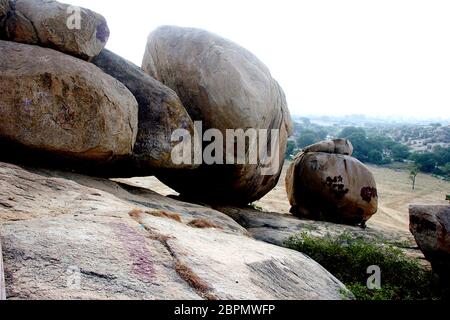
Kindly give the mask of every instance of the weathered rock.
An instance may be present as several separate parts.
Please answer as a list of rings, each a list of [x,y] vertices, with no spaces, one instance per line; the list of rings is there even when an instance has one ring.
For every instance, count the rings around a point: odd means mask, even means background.
[[[426,259],[431,262],[433,269],[447,286],[447,290],[450,283],[450,205],[411,205],[409,210],[410,216],[410,231],[414,236],[419,247],[425,255]]]
[[[324,141],[317,143],[307,147],[302,150],[305,153],[317,152],[321,152],[335,154],[339,154],[351,156],[353,153],[353,146],[349,140],[345,139],[333,139],[335,140]]]
[[[218,129],[225,138],[227,129],[272,129],[279,130],[280,139],[276,149],[259,159],[259,165],[253,164],[238,165],[237,156],[224,146],[222,159],[233,158],[235,165],[202,165],[197,169],[158,177],[184,196],[207,202],[246,204],[262,197],[276,185],[280,175],[284,158],[287,138],[291,131],[291,121],[284,94],[277,82],[273,79],[269,71],[252,53],[229,41],[203,30],[167,26],[159,28],[150,34],[143,62],[143,70],[174,90],[178,95],[193,121],[202,121],[203,129]],[[262,162],[275,169],[266,175]],[[274,138],[269,130],[269,142]],[[244,154],[249,155],[249,143]]]
[[[0,0],[0,39],[47,47],[84,59],[89,59],[96,56],[104,47],[109,37],[109,30],[106,20],[100,15],[87,9],[77,7],[79,10],[80,23],[78,27],[76,24],[74,7],[51,0]]]
[[[424,265],[428,265],[418,247],[411,233],[406,231],[386,228],[375,225],[370,225],[364,229],[359,227],[343,225],[324,221],[318,221],[303,219],[293,216],[285,212],[265,212],[249,208],[227,207],[213,207],[217,210],[226,214],[246,229],[251,236],[256,239],[262,241],[280,246],[284,246],[287,240],[294,236],[298,236],[305,233],[313,237],[318,237],[322,238],[327,237],[338,238],[344,234],[349,234],[354,237],[380,243],[388,243],[393,246],[398,248],[411,257],[420,258]]]
[[[150,76],[146,74],[138,67],[126,60],[108,50],[104,49],[92,62],[108,74],[112,76],[121,82],[133,93],[139,105],[139,115],[138,132],[136,141],[133,152],[133,164],[128,166],[137,167],[133,170],[142,175],[146,172],[161,169],[191,168],[193,165],[176,165],[171,159],[171,154],[173,149],[178,142],[172,142],[172,133],[178,129],[183,129],[188,131],[193,137],[193,122],[175,92]]]
[[[300,253],[253,240],[245,235],[245,230],[230,218],[214,210],[166,198],[150,191],[115,183],[109,180],[56,171],[23,168],[0,162],[0,240],[3,245],[7,298],[12,299],[270,299],[340,299],[344,286],[318,264]],[[208,224],[193,223],[201,219],[210,219]]]
[[[349,156],[319,152],[301,153],[291,165],[286,176],[286,187],[289,200],[292,207],[292,213],[301,217],[316,220],[323,220],[354,225],[366,222],[377,211],[378,197],[375,180],[371,172],[358,160]]]
[[[115,79],[105,74],[94,65],[50,49],[4,41],[0,41],[0,132],[0,142],[11,143],[35,150],[79,160],[90,160],[94,162],[101,162],[131,154],[137,133],[137,117],[138,109],[136,100],[126,87]],[[3,149],[5,154],[10,151]]]
[[[5,282],[4,275],[3,258],[1,240],[0,242],[0,301],[2,300],[6,300]]]

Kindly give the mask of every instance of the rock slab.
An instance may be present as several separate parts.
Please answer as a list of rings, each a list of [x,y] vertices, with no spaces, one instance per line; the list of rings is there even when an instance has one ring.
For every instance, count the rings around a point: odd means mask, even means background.
[[[315,262],[298,252],[253,240],[247,236],[245,230],[230,218],[215,210],[163,197],[151,191],[113,182],[109,180],[56,171],[26,168],[0,162],[0,240],[3,246],[7,299],[264,299],[342,299],[341,293],[348,292],[340,282]]]

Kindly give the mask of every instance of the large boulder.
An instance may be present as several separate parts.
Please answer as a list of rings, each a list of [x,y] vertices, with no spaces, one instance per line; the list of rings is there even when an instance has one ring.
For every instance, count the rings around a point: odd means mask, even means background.
[[[49,47],[62,52],[76,56],[83,59],[89,59],[96,56],[104,47],[109,37],[109,30],[105,18],[98,14],[87,9],[74,7],[51,0],[0,0],[0,39]],[[79,13],[79,26],[76,19]]]
[[[240,299],[261,300],[284,299],[340,299],[350,294],[344,285],[314,261],[301,253],[254,240],[247,236],[245,230],[227,216],[212,209],[163,197],[149,190],[116,183],[109,180],[60,171],[25,168],[0,162],[0,238],[3,248],[7,299],[190,299]]]
[[[227,40],[203,30],[168,26],[159,28],[150,34],[142,66],[145,71],[175,91],[193,120],[202,122],[203,130],[216,129],[226,138],[226,129],[277,129],[280,137],[276,148],[259,158],[259,164],[239,164],[237,153],[233,155],[234,148],[224,148],[217,153],[223,153],[223,159],[234,159],[235,164],[223,165],[217,164],[201,165],[198,169],[170,174],[158,177],[167,184],[185,196],[208,202],[246,204],[262,197],[275,186],[281,173],[286,146],[287,138],[291,132],[291,120],[282,89],[272,77],[266,66],[247,50]],[[244,154],[248,155],[252,151],[247,143]],[[277,140],[269,133],[268,142]],[[273,168],[270,173],[266,173],[265,167]]]
[[[431,262],[433,269],[440,277],[442,281],[446,284],[448,290],[450,283],[450,205],[411,205],[409,210],[410,216],[410,231],[414,236],[419,247],[424,254],[427,260]]]
[[[140,175],[155,170],[184,168],[192,165],[175,164],[171,159],[171,153],[176,144],[172,139],[172,133],[178,129],[185,129],[193,136],[193,122],[175,92],[145,73],[137,66],[108,50],[104,49],[92,62],[105,72],[123,83],[134,95],[139,105],[139,118],[137,139],[134,147],[132,164],[127,167]]]
[[[131,155],[137,132],[138,109],[136,99],[125,86],[115,79],[104,73],[94,65],[50,49],[4,41],[0,41],[0,134],[0,142],[58,156],[62,156],[72,160],[88,160],[94,162],[103,162],[122,157]],[[8,149],[3,148],[2,156],[6,156],[9,152],[13,152],[15,148]]]
[[[286,187],[293,214],[306,218],[316,220],[322,220],[353,225],[364,224],[371,216],[377,212],[378,198],[376,184],[372,173],[358,160],[349,156],[322,152],[299,153],[288,170],[286,177]]]

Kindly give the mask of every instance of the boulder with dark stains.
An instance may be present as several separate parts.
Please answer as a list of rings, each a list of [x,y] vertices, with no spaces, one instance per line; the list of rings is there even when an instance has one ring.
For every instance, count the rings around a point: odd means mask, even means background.
[[[298,155],[288,170],[286,178],[286,186],[289,200],[292,207],[291,212],[298,216],[315,220],[322,220],[345,224],[356,225],[360,224],[364,226],[366,221],[370,219],[377,211],[378,205],[378,195],[375,181],[373,175],[366,166],[356,159],[346,155],[321,152],[303,152]]]
[[[410,218],[410,231],[414,236],[419,247],[424,254],[427,260],[431,262],[433,269],[439,276],[443,284],[450,288],[450,205],[411,205],[409,210]]]
[[[51,48],[83,59],[88,60],[96,56],[103,49],[107,42],[109,37],[109,29],[105,18],[99,14],[87,9],[76,7],[50,0],[0,0],[0,39],[29,44],[37,45]]]

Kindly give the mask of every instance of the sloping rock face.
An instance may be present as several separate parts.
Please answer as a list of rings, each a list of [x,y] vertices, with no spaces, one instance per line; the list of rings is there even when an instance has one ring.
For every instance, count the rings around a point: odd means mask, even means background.
[[[230,218],[212,209],[166,198],[147,190],[115,183],[109,180],[55,171],[24,168],[0,162],[0,240],[3,246],[7,299],[341,299],[341,290],[347,290],[341,283],[314,261],[297,252],[256,241],[246,236],[246,231]]]
[[[378,197],[375,180],[371,172],[358,160],[349,156],[320,152],[300,153],[288,170],[286,177],[286,187],[293,214],[306,218],[316,220],[322,220],[353,225],[364,223],[378,210]]]
[[[138,133],[133,152],[133,163],[129,166],[138,176],[149,172],[164,169],[192,168],[192,165],[175,164],[171,159],[172,150],[178,142],[172,141],[172,133],[179,128],[185,130],[193,136],[193,122],[175,92],[150,76],[146,74],[137,66],[108,50],[104,49],[92,62],[105,72],[123,83],[134,95],[139,105],[139,114]]]
[[[427,259],[431,262],[433,269],[447,286],[450,285],[450,205],[410,205],[410,228],[411,232],[414,236],[419,247],[422,251]]]
[[[100,15],[87,9],[79,8],[79,25],[77,25],[75,14],[77,14],[69,5],[50,0],[0,0],[0,39],[48,47],[87,60],[99,54],[106,44],[109,37],[109,30],[106,20]]]
[[[143,70],[174,90],[178,95],[193,121],[202,121],[204,130],[217,129],[226,137],[226,129],[272,129],[279,130],[279,144],[271,151],[270,142],[275,139],[269,130],[268,148],[271,152],[259,158],[259,164],[239,164],[233,148],[223,148],[223,159],[230,158],[235,160],[233,165],[203,165],[197,170],[176,173],[159,177],[167,184],[185,196],[207,202],[213,201],[226,203],[247,204],[262,197],[276,185],[280,175],[284,158],[287,138],[292,129],[291,120],[283,91],[267,69],[252,53],[229,41],[203,30],[167,26],[159,28],[150,34],[142,66]],[[266,167],[274,168],[272,173],[265,175],[263,163],[267,163]],[[249,143],[244,154],[249,155]]]
[[[102,162],[121,157],[131,155],[136,138],[138,122],[138,108],[136,100],[129,90],[117,80],[104,73],[94,65],[50,49],[0,40],[0,141],[54,155],[66,157],[72,160],[89,160],[95,162]]]
[[[284,246],[286,241],[293,236],[298,236],[305,233],[313,237],[328,237],[337,238],[344,234],[349,234],[356,238],[362,238],[366,240],[381,243],[387,243],[402,250],[406,254],[411,257],[422,259],[423,264],[429,266],[416,244],[413,236],[408,232],[401,230],[389,229],[371,225],[364,229],[357,227],[349,226],[323,221],[318,221],[303,219],[296,217],[286,213],[268,212],[264,212],[249,208],[225,207],[213,207],[217,210],[226,214],[246,229],[249,234],[255,239],[280,246]]]

